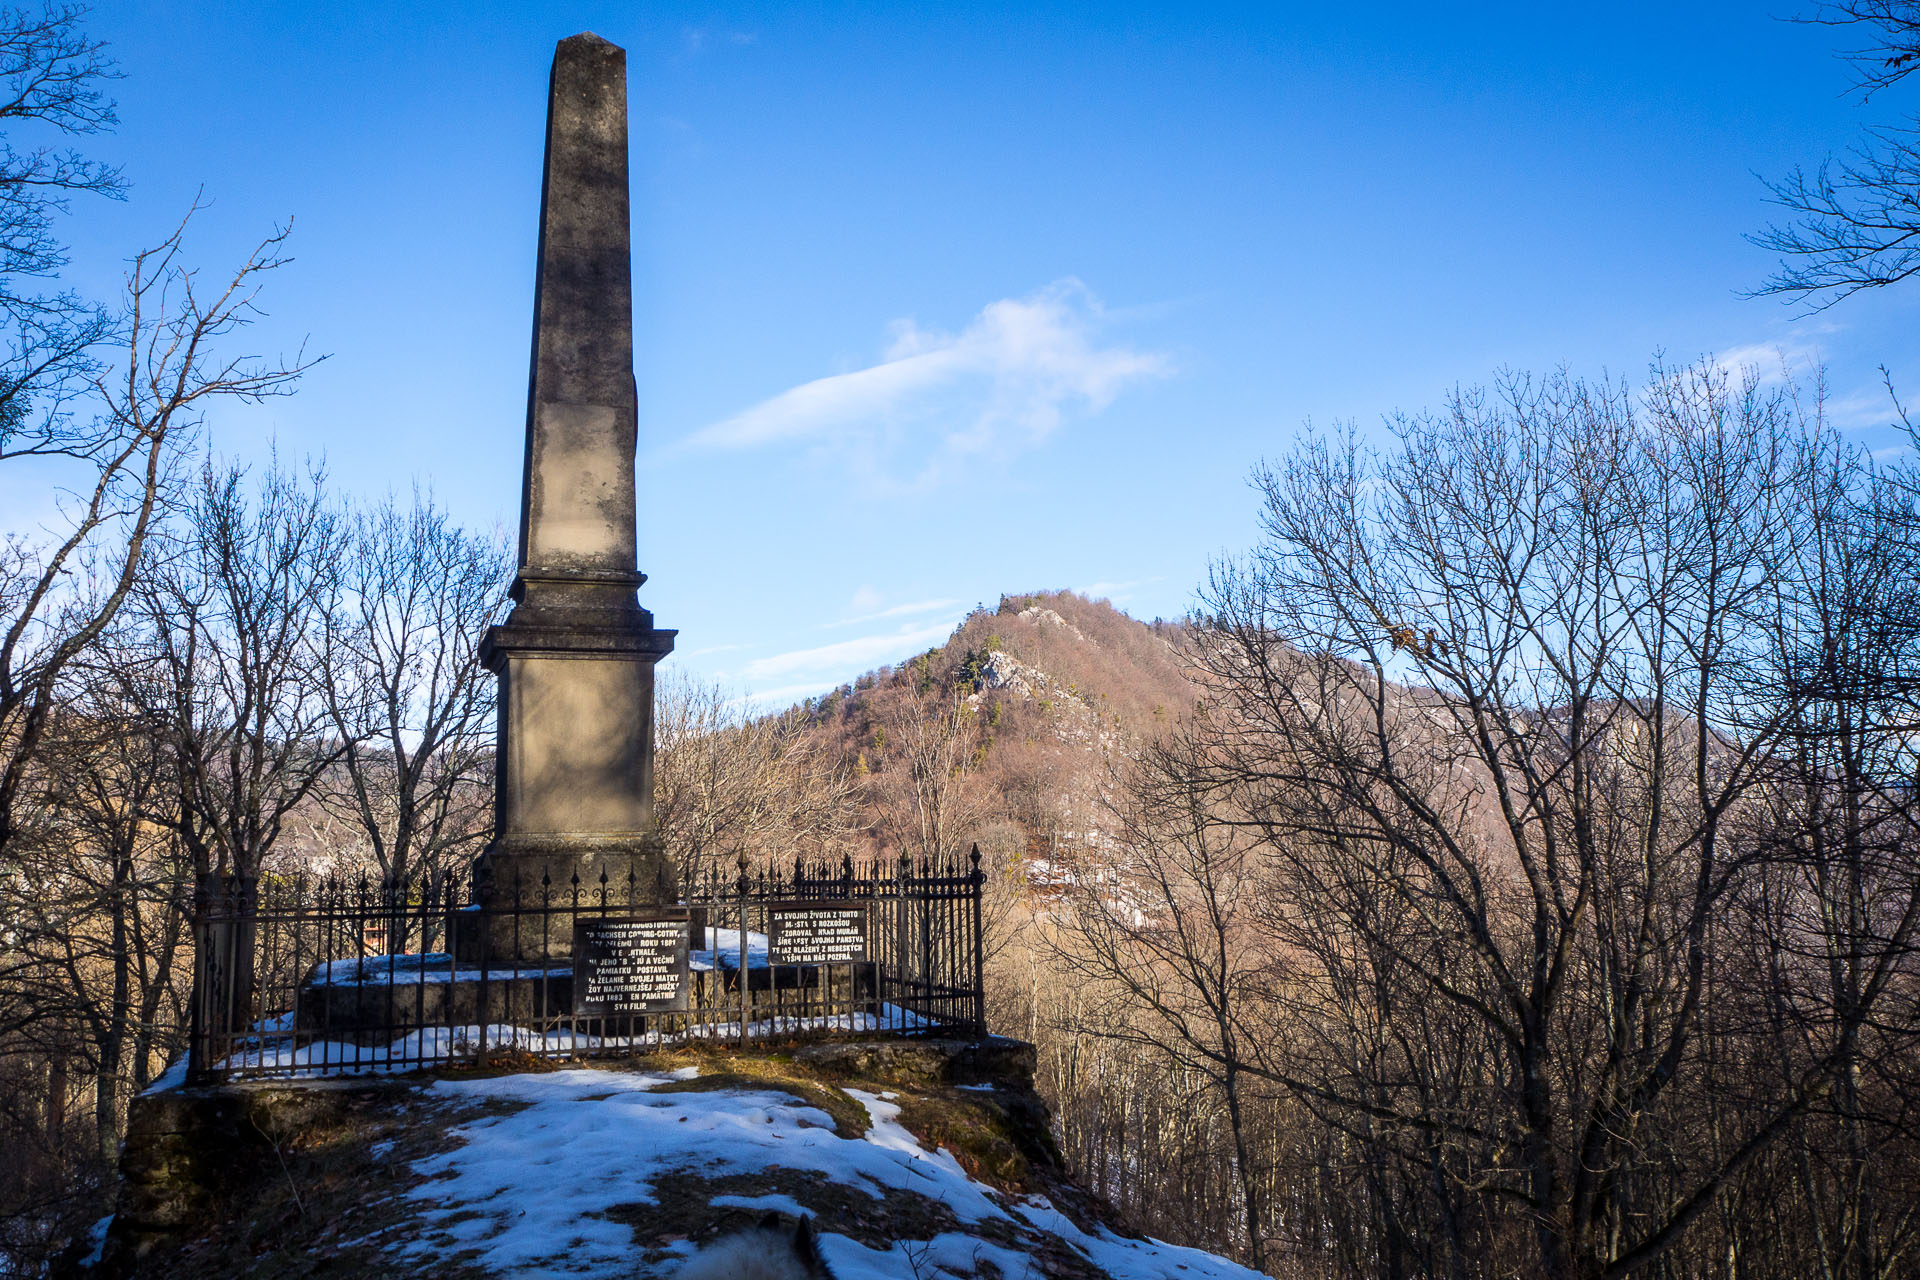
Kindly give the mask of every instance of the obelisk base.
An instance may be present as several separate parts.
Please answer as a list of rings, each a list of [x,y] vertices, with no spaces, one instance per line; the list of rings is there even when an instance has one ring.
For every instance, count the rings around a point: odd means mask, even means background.
[[[671,651],[674,632],[653,629],[651,615],[632,604],[632,588],[575,586],[565,595],[548,585],[548,603],[524,598],[507,623],[491,628],[482,645],[482,659],[499,677],[503,731],[496,763],[496,835],[474,865],[474,896],[487,923],[465,925],[462,959],[521,960],[571,956],[572,912],[672,903],[677,897],[677,876],[653,821],[652,718],[654,664]]]
[[[495,839],[474,864],[474,894],[478,907],[460,913],[456,920],[453,950],[462,963],[533,961],[571,957],[574,917],[653,907],[677,901],[677,876],[663,842],[655,835],[616,836],[597,834],[517,836]]]

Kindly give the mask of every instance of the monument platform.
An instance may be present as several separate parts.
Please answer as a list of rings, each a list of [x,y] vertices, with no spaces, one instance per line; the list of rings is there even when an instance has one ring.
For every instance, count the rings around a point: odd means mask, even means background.
[[[379,889],[365,882],[286,880],[262,886],[258,899],[209,893],[194,917],[196,966],[187,1070],[195,1081],[411,1069],[490,1056],[505,1044],[536,1056],[569,1058],[626,1055],[670,1042],[788,1040],[885,1032],[975,1034],[983,1025],[980,871],[970,859],[917,868],[896,860],[856,863],[844,859],[729,880],[702,878],[672,907],[576,895],[522,912],[520,920],[466,927],[493,909],[457,880]],[[459,939],[517,925],[522,934],[566,936],[566,953],[528,956],[463,950]]]
[[[578,968],[570,958],[546,965],[522,963],[486,965],[462,961],[450,952],[375,956],[315,964],[297,990],[291,1028],[296,1036],[361,1045],[384,1045],[424,1030],[504,1024],[531,1030],[573,1025],[582,1021]],[[594,1013],[583,1015],[588,1022],[621,1021],[624,1034],[645,1029],[662,1014],[706,1010],[710,1016],[739,1016],[743,973],[750,1017],[757,1011],[776,1018],[787,1002],[814,1002],[809,995],[839,988],[855,1003],[877,1001],[882,986],[878,963],[867,960],[834,964],[770,961],[765,935],[751,934],[743,969],[736,929],[700,930],[702,944],[688,951],[683,1010],[657,1010],[653,1015]]]
[[[828,1057],[784,1047],[695,1046],[555,1076],[453,1070],[421,1077],[281,1081],[150,1090],[132,1101],[118,1199],[96,1276],[107,1280],[191,1275],[198,1280],[247,1280],[264,1275],[356,1275],[443,1280],[451,1274],[594,1273],[666,1280],[685,1265],[690,1240],[706,1243],[760,1220],[754,1197],[791,1197],[827,1231],[853,1232],[874,1250],[937,1235],[951,1246],[956,1274],[963,1274],[975,1245],[949,1207],[1003,1194],[1016,1206],[1043,1192],[1056,1207],[1078,1205],[1049,1136],[1049,1114],[1032,1087],[1033,1047],[999,1040],[849,1041]],[[1012,1219],[991,1213],[989,1249],[1031,1248],[1035,1275],[1079,1256],[1065,1240],[1015,1240]],[[1216,1280],[1182,1261],[1138,1272]],[[484,1159],[490,1182],[468,1182],[457,1162]],[[513,1117],[536,1130],[500,1130]],[[450,1222],[467,1243],[448,1245]],[[968,1183],[962,1169],[996,1186]]]
[[[449,953],[426,953],[336,961],[316,965],[300,988],[295,1006],[294,1031],[318,1040],[338,1039],[357,1044],[383,1044],[424,1028],[478,1026],[496,1023],[536,1026],[573,1009],[575,970],[571,962],[549,967],[459,965]]]

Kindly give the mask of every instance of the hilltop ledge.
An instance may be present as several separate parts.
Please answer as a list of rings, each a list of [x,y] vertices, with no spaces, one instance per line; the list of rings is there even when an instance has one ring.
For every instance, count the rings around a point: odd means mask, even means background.
[[[140,1099],[123,1157],[120,1211],[107,1225],[96,1263],[76,1273],[96,1277],[294,1277],[372,1274],[463,1279],[506,1276],[669,1277],[697,1250],[772,1213],[813,1217],[825,1256],[841,1280],[904,1276],[1245,1280],[1255,1274],[1214,1256],[1127,1235],[1109,1208],[1068,1181],[1048,1131],[1046,1106],[1031,1090],[1032,1046],[996,1037],[985,1042],[924,1040],[813,1044],[745,1053],[680,1049],[608,1068],[563,1067],[526,1058],[418,1075],[161,1090]]]

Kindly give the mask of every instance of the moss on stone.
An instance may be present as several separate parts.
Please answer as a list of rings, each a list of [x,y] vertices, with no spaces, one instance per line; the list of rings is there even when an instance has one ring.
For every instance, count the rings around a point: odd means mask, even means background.
[[[467,1260],[435,1251],[416,1273],[386,1251],[391,1244],[418,1237],[420,1208],[405,1193],[427,1179],[411,1172],[411,1163],[448,1146],[447,1126],[497,1108],[438,1111],[432,1123],[414,1123],[400,1108],[416,1091],[385,1084],[348,1089],[285,1085],[182,1092],[151,1099],[130,1136],[123,1164],[128,1179],[103,1268],[104,1276],[193,1277],[198,1280],[428,1274],[450,1280],[477,1280],[489,1274]]]
[[[1043,1110],[1037,1117],[1026,1108],[1007,1106],[991,1095],[954,1089],[937,1089],[903,1094],[896,1099],[900,1109],[899,1122],[926,1146],[947,1148],[971,1176],[1014,1195],[1040,1190],[1060,1176],[1061,1161],[1046,1124]]]
[[[837,1135],[844,1138],[863,1137],[869,1126],[869,1115],[861,1104],[838,1088],[807,1077],[775,1062],[768,1061],[736,1060],[726,1069],[658,1086],[654,1091],[662,1093],[738,1090],[769,1090],[788,1093],[801,1102],[825,1112],[833,1121]]]

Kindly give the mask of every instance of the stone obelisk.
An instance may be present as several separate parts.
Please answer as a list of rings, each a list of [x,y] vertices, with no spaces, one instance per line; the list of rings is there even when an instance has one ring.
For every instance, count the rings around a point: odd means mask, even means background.
[[[585,32],[559,42],[552,66],[537,272],[518,571],[510,592],[516,606],[482,641],[481,659],[499,680],[495,831],[476,865],[476,887],[485,902],[548,900],[563,904],[575,888],[589,902],[605,883],[613,901],[665,902],[676,896],[674,869],[655,832],[652,809],[653,665],[671,651],[675,632],[657,629],[637,598],[635,453],[637,407],[633,363],[625,52]],[[569,940],[520,921],[515,944],[499,921],[489,928],[491,954],[566,954]]]

